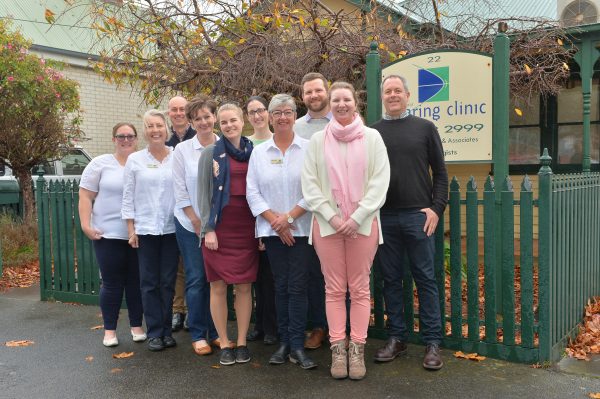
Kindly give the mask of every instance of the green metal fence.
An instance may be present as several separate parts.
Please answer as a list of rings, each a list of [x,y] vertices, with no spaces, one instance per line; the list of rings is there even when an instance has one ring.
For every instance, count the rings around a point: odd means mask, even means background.
[[[600,174],[552,175],[547,159],[542,157],[543,166],[539,174],[539,194],[536,200],[529,177],[522,178],[519,192],[515,193],[511,180],[507,179],[498,188],[489,177],[483,188],[478,188],[472,178],[462,187],[456,179],[451,181],[447,213],[449,231],[445,235],[442,227],[436,233],[436,252],[435,259],[445,337],[443,343],[445,347],[513,361],[532,363],[559,359],[569,334],[573,333],[582,316],[583,307],[589,297],[600,294]],[[46,182],[38,178],[37,198],[40,245],[41,298],[97,305],[100,280],[90,240],[81,232],[77,210],[78,196],[78,182]],[[373,267],[372,292],[374,305],[370,336],[382,338],[386,336],[382,281],[377,264]],[[413,281],[408,273],[404,279],[404,303],[409,329],[418,330],[418,306],[413,300]],[[411,342],[419,342],[419,337],[415,330],[410,337]],[[501,205],[496,202],[496,190],[500,190]],[[538,212],[538,224],[533,223],[536,207]],[[518,236],[514,226],[519,225]],[[500,214],[495,213],[499,204]]]

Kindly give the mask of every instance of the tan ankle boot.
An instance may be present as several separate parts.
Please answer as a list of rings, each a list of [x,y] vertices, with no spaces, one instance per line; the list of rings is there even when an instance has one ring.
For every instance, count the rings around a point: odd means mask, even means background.
[[[350,379],[357,380],[363,379],[366,373],[366,369],[364,361],[364,344],[357,343],[352,340],[349,345],[348,355],[349,359],[349,375]]]
[[[331,344],[332,355],[332,359],[331,372],[332,377],[336,379],[342,379],[348,377],[348,361],[347,352],[345,348],[345,341],[341,340]]]

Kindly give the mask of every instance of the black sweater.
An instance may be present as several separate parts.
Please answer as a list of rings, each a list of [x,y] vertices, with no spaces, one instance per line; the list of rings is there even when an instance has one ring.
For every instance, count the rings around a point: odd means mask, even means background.
[[[380,120],[371,126],[379,131],[387,148],[391,171],[390,183],[385,204],[381,210],[389,210],[407,208],[425,208],[430,207],[441,217],[447,203],[448,193],[448,176],[444,160],[443,149],[437,129],[433,123],[427,120],[411,115],[405,118],[394,120]]]

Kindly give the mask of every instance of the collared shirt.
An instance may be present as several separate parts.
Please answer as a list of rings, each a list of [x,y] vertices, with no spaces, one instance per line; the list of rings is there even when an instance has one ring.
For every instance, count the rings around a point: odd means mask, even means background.
[[[173,157],[173,150],[170,146],[169,153],[166,158],[161,162],[154,158],[147,148],[136,152],[129,156],[125,166],[123,196],[121,215],[123,219],[133,219],[136,234],[147,235],[163,235],[175,232],[174,215],[175,200],[173,190],[173,175],[172,171]]]
[[[397,117],[392,116],[386,113],[384,113],[383,119],[386,120],[394,120],[403,119],[410,115],[409,111],[407,110],[405,110],[402,114]]]
[[[269,222],[259,215],[269,209],[277,213],[286,214],[297,205],[308,211],[308,208],[302,196],[301,177],[305,154],[309,141],[295,134],[292,143],[283,155],[272,138],[254,149],[249,162],[247,178],[246,196],[251,211],[256,218],[256,237],[278,236],[276,232],[272,229]],[[292,235],[298,237],[308,237],[310,231],[311,213],[307,212],[294,221],[295,230],[292,230]]]
[[[324,129],[325,127],[333,117],[331,111],[328,114],[321,118],[315,118],[311,117],[309,113],[297,119],[294,125],[294,132],[301,137],[309,140],[315,133]]]
[[[182,209],[188,206],[192,206],[199,219],[200,212],[198,205],[197,181],[198,169],[198,163],[202,151],[205,147],[199,141],[197,135],[195,137],[182,143],[176,147],[173,153],[173,184],[175,199],[175,206],[174,215],[184,228],[190,232],[194,232],[193,224]],[[219,139],[218,135],[214,135],[215,141]]]
[[[168,146],[175,148],[179,143],[186,141],[192,138],[196,135],[196,131],[193,129],[191,125],[188,125],[188,126],[184,135],[183,139],[180,139],[176,132],[175,131],[171,125],[171,132],[172,134],[170,138],[166,141],[165,145]]]

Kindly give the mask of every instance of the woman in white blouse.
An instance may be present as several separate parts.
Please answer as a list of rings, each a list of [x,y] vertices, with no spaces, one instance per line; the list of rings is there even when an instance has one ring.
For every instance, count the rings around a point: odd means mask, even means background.
[[[175,199],[175,224],[177,240],[184,264],[185,272],[185,297],[188,309],[187,322],[191,337],[193,350],[198,355],[207,355],[213,352],[209,342],[214,342],[218,337],[210,312],[210,286],[206,278],[202,253],[200,246],[200,230],[201,226],[197,198],[197,187],[198,163],[203,149],[217,141],[218,137],[214,132],[217,105],[215,101],[204,95],[200,95],[188,102],[185,108],[185,115],[197,134],[189,140],[181,142],[175,149],[173,155],[173,175]]]
[[[138,249],[141,291],[148,336],[148,350],[157,351],[177,345],[172,336],[172,305],[179,252],[175,235],[174,214],[175,199],[173,192],[172,166],[173,162],[172,148],[165,145],[168,136],[166,116],[158,110],[149,110],[143,115],[145,137],[148,144],[147,148],[134,153],[128,158],[125,168],[125,177],[122,208],[122,218],[127,220],[129,245]]]
[[[135,151],[137,146],[137,131],[131,123],[118,123],[112,129],[112,139],[116,152],[95,157],[83,171],[79,187],[79,211],[81,227],[85,235],[92,241],[102,280],[100,291],[100,305],[105,328],[103,344],[109,347],[119,345],[116,333],[117,322],[124,292],[127,305],[132,338],[135,342],[143,342],[146,336],[141,326],[143,317],[139,278],[137,251],[128,245],[127,223],[121,219],[121,208],[123,188],[124,167],[129,155]]]

